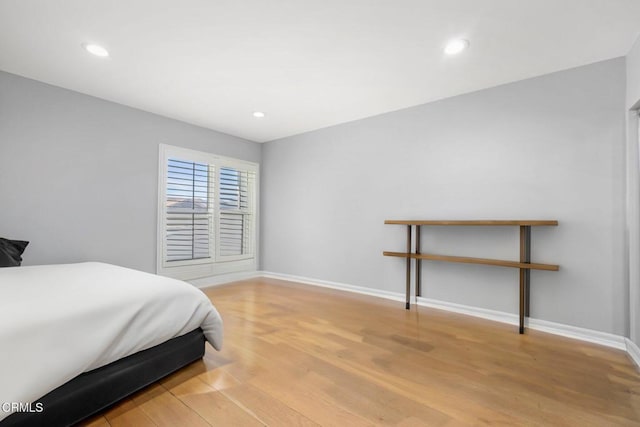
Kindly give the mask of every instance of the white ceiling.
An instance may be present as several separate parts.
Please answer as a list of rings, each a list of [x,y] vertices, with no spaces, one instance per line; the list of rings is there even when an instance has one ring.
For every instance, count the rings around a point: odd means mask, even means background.
[[[0,0],[0,69],[23,76],[259,142],[263,142],[509,82],[625,55],[640,32],[640,0],[165,0]],[[470,40],[470,48],[458,57],[444,57],[442,49],[446,41],[459,36]],[[90,56],[80,45],[87,42],[102,44],[112,53],[107,59]],[[265,111],[264,119],[253,118],[252,111]]]

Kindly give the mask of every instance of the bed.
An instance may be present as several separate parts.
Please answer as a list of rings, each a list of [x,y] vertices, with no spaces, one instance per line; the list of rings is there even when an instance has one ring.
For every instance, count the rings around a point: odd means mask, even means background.
[[[107,264],[89,263],[4,268],[0,270],[0,426],[21,425],[70,425],[97,412],[166,375],[202,357],[206,340],[218,351],[222,344],[222,319],[208,298],[200,290],[184,282]]]

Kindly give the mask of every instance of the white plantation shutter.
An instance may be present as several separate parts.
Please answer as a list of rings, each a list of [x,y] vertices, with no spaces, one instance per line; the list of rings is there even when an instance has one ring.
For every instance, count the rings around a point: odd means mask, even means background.
[[[169,262],[209,258],[213,257],[211,243],[214,228],[212,220],[213,212],[213,178],[215,174],[215,167],[206,164],[169,158],[167,164],[166,203],[166,217],[165,232],[166,246],[165,261]]]
[[[219,234],[218,245],[220,258],[236,258],[249,256],[253,255],[252,239],[255,230],[254,221],[254,199],[253,190],[255,186],[255,171],[225,166],[221,166],[219,172],[219,203],[218,228]]]
[[[256,253],[257,189],[258,165],[256,164],[176,147],[160,145],[159,207],[158,224],[158,273],[184,279],[208,276],[230,272],[253,270],[257,268]]]

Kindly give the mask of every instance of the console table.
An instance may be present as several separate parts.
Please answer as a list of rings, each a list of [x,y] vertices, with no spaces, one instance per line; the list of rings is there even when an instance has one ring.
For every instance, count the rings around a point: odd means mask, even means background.
[[[531,263],[531,226],[558,226],[558,220],[386,220],[385,224],[407,225],[407,239],[406,252],[383,252],[384,256],[406,258],[406,309],[410,309],[411,265],[411,259],[416,259],[416,270],[415,285],[416,297],[421,296],[421,260],[429,260],[462,263],[490,265],[504,267],[518,268],[520,273],[519,278],[519,334],[524,333],[524,318],[529,316],[530,270],[537,270],[558,271],[559,265]],[[517,226],[520,230],[520,256],[518,261],[465,257],[422,253],[420,240],[421,226]],[[415,251],[412,251],[412,227],[416,228]]]

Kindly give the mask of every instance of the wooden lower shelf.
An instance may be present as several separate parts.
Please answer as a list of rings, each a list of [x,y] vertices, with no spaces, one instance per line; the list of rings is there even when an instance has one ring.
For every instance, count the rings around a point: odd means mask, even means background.
[[[459,263],[476,264],[489,265],[505,267],[552,271],[558,271],[560,266],[556,265],[535,263],[526,263],[514,261],[479,258],[429,254],[420,254],[400,252],[391,252],[385,251],[382,255],[397,257],[429,260],[451,262]]]

